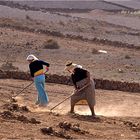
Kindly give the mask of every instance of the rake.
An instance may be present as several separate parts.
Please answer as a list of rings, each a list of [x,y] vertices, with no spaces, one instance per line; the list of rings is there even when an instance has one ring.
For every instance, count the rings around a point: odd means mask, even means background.
[[[73,94],[67,97],[56,105],[50,109],[50,112],[52,112],[52,110],[53,110],[58,106],[71,97]]]
[[[34,82],[33,80],[32,82],[25,87],[14,96],[13,95],[12,100],[14,100],[14,98],[21,94],[24,90],[31,86]],[[48,68],[46,66],[46,71],[44,73],[45,75],[48,71]]]
[[[14,98],[21,94],[24,90],[31,86],[34,82],[33,81],[21,90],[15,95],[11,97],[12,101],[16,100]]]
[[[54,111],[54,109],[65,101],[73,96],[73,92],[71,95],[67,97],[56,105],[50,109],[50,111],[51,113],[53,109]],[[78,92],[84,89],[88,86],[90,85],[88,84],[86,85],[80,89],[79,88]]]

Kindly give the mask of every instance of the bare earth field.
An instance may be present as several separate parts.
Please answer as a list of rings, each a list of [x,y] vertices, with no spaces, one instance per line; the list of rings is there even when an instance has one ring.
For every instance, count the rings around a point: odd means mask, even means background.
[[[96,113],[98,116],[98,118],[94,119],[89,116],[90,112],[87,106],[76,106],[75,111],[79,114],[69,115],[67,113],[69,110],[69,99],[62,104],[53,110],[53,113],[50,113],[49,109],[71,94],[72,90],[71,86],[52,84],[47,83],[46,88],[49,94],[50,102],[47,108],[36,108],[34,104],[36,99],[36,91],[34,86],[32,86],[26,90],[19,96],[16,99],[18,102],[12,104],[8,107],[5,105],[5,109],[1,105],[0,124],[0,139],[57,139],[70,138],[69,136],[74,139],[108,139],[108,140],[123,139],[131,140],[134,139],[140,139],[140,103],[140,95],[137,93],[130,93],[115,91],[96,90]],[[8,104],[10,103],[8,99],[16,94],[20,90],[24,87],[29,84],[29,81],[6,79],[8,80],[0,80],[0,93],[1,97],[0,105]],[[41,130],[43,128],[47,128],[52,127],[54,131],[46,131],[45,136]],[[19,107],[25,106],[30,110],[20,110]],[[72,125],[78,125],[78,130],[76,126],[74,126],[74,130]],[[66,124],[71,124],[70,128]]]
[[[67,76],[69,74],[63,71],[66,61],[71,60],[77,64],[81,64],[84,68],[89,70],[93,78],[97,78],[131,83],[135,82],[140,84],[140,60],[139,37],[140,31],[138,27],[139,21],[138,17],[126,17],[125,19],[129,21],[128,27],[121,24],[122,15],[119,15],[118,21],[116,22],[112,19],[113,15],[107,15],[108,18],[102,21],[99,17],[109,14],[98,10],[91,13],[79,14],[71,14],[67,15],[63,13],[51,13],[47,12],[22,10],[1,6],[0,10],[0,71],[11,70],[23,71],[25,72],[29,71],[28,64],[26,61],[26,57],[31,53],[41,59],[50,63],[50,67],[49,74],[54,74]],[[75,110],[77,114],[68,114],[70,106],[69,100],[66,101],[51,112],[50,111],[51,108],[71,94],[73,90],[72,86],[50,83],[46,83],[46,90],[49,96],[50,102],[46,108],[39,108],[35,106],[37,91],[33,85],[26,89],[16,98],[17,102],[11,102],[11,97],[15,95],[27,85],[32,81],[30,81],[11,79],[0,79],[0,130],[0,139],[27,139],[31,140],[48,139],[80,139],[115,140],[127,140],[140,139],[140,93],[125,92],[114,90],[113,91],[109,90],[96,89],[96,107],[95,107],[97,118],[92,118],[88,106],[76,106]],[[116,41],[124,44],[116,48]],[[106,43],[106,40],[115,41],[111,44]],[[136,26],[130,23],[134,20],[136,20]],[[98,51],[101,50],[106,51],[106,53],[100,52]],[[94,41],[89,39],[97,37]],[[98,19],[95,17],[98,12]],[[103,39],[105,43],[99,41]],[[92,14],[95,15],[91,18]],[[130,48],[127,46],[133,46]]]

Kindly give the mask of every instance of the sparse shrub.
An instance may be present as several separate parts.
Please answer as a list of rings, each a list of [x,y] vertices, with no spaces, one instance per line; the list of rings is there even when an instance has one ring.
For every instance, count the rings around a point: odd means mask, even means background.
[[[52,39],[50,39],[48,40],[43,43],[43,47],[46,49],[59,49],[60,47],[56,41]]]
[[[30,16],[26,15],[26,19],[28,20],[32,20]]]
[[[76,29],[80,32],[83,32],[84,29],[80,27],[79,27]]]
[[[92,54],[98,54],[99,53],[97,49],[93,48],[92,50]]]
[[[124,68],[128,69],[132,67],[133,66],[127,64],[123,66],[126,67]]]
[[[54,36],[63,37],[64,35],[59,31],[50,31],[50,34]]]
[[[90,28],[93,30],[95,30],[95,27],[93,26]]]
[[[62,21],[60,21],[59,24],[63,26],[66,24]]]
[[[125,55],[125,59],[130,59],[132,58],[128,55]]]

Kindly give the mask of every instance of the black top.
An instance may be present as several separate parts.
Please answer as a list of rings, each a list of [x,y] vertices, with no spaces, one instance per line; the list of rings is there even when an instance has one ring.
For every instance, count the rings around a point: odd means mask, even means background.
[[[87,70],[86,70],[79,68],[75,68],[74,70],[74,74],[71,75],[73,83],[75,84],[73,85],[76,85],[76,81],[77,82],[86,78],[87,78]]]
[[[29,64],[29,65],[31,76],[34,77],[34,73],[42,69],[43,69],[43,65],[46,65],[48,68],[50,65],[50,64],[41,60],[36,60],[32,62]]]

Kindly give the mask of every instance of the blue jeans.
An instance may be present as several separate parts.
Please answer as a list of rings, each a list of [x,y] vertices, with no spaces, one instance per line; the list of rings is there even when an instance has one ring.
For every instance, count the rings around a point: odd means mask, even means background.
[[[49,100],[48,101],[48,96],[46,92],[45,91],[44,87],[45,83],[45,75],[41,75],[34,77],[34,81],[36,88],[38,92],[38,98],[36,103],[40,105],[46,105],[47,104]]]

